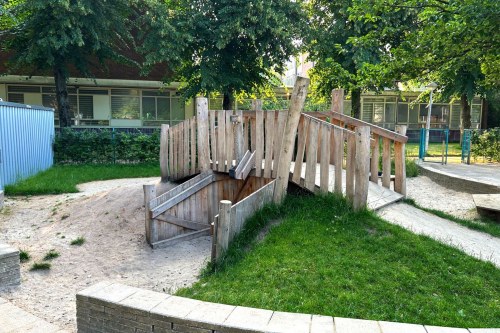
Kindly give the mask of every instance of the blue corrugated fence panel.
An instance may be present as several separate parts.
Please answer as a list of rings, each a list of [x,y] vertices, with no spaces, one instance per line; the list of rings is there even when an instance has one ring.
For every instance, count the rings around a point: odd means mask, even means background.
[[[4,102],[0,102],[0,190],[3,186],[8,185],[51,167],[53,163],[53,153],[52,144],[54,136],[54,110],[49,108]]]

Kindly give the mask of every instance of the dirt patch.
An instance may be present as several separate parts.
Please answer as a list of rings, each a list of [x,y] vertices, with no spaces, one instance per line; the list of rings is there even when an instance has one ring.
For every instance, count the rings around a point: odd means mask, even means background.
[[[0,241],[29,252],[33,259],[21,266],[22,284],[17,287],[0,290],[0,296],[11,301],[15,305],[64,329],[76,332],[75,299],[76,292],[103,280],[110,280],[155,291],[171,292],[194,283],[200,270],[210,258],[211,238],[205,237],[179,244],[173,247],[152,251],[145,241],[144,228],[143,184],[157,182],[159,178],[144,178],[95,182],[84,184],[79,188],[82,192],[74,194],[30,197],[10,197],[5,200],[7,214],[0,214]],[[28,270],[34,262],[40,262],[45,254],[52,249],[60,253],[59,257],[52,260],[52,268],[45,272]],[[71,246],[70,241],[83,236],[86,242],[80,246]]]

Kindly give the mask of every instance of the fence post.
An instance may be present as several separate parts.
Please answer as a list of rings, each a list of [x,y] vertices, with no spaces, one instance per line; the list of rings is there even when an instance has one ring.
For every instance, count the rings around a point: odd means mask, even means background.
[[[298,76],[295,83],[291,98],[290,109],[288,110],[286,123],[283,138],[278,138],[282,140],[280,158],[278,166],[275,188],[273,199],[274,203],[280,203],[283,199],[287,189],[289,178],[290,166],[294,149],[296,134],[301,112],[303,108],[307,93],[310,80],[307,78]]]
[[[344,93],[344,89],[333,89],[331,93],[331,111],[343,114]]]
[[[155,222],[150,211],[151,207],[150,208],[149,202],[156,197],[156,190],[155,185],[151,185],[143,185],[144,196],[145,216],[145,222],[146,238],[147,242],[151,245],[158,241],[158,235]]]
[[[217,223],[216,238],[216,259],[219,259],[224,251],[228,249],[231,223],[231,210],[232,202],[228,200],[221,200],[219,207],[219,214]]]
[[[394,145],[395,161],[395,175],[394,190],[399,193],[406,197],[406,175],[405,152],[405,144],[401,142],[396,141]],[[396,125],[396,132],[402,135],[406,135],[407,126],[403,125]]]
[[[210,166],[209,153],[209,144],[208,121],[208,99],[204,97],[197,97],[196,100],[197,122],[198,131],[197,134],[198,160],[201,173],[202,172],[209,170]]]
[[[355,134],[356,136],[356,146],[355,181],[355,192],[353,205],[355,210],[363,209],[367,203],[369,179],[370,159],[370,126],[361,126],[356,128]]]
[[[166,182],[169,178],[168,161],[168,137],[169,125],[167,124],[162,124],[161,126],[160,149],[160,160],[161,180],[162,182]]]

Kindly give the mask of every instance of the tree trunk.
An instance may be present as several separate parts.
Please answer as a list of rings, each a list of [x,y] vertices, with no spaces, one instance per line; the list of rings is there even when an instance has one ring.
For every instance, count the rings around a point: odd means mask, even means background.
[[[58,66],[54,68],[54,75],[56,91],[56,97],[59,116],[60,127],[71,127],[71,119],[70,106],[67,89],[67,77],[66,73],[63,68]]]
[[[357,88],[351,91],[352,107],[352,117],[359,119],[361,119],[361,89]]]
[[[481,101],[482,105],[481,126],[481,129],[487,129],[488,127],[488,117],[489,105],[488,101],[484,98],[483,97]]]
[[[464,129],[470,129],[471,127],[471,107],[468,100],[467,95],[465,93],[461,95],[461,116],[460,137],[460,142],[462,142],[463,135],[464,131]]]
[[[223,98],[223,110],[233,110],[233,107],[234,99],[232,95],[232,93],[224,93]]]

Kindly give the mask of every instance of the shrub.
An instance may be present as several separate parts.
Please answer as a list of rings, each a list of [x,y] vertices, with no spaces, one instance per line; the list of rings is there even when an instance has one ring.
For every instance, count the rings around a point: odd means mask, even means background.
[[[500,162],[500,128],[493,128],[482,132],[478,131],[473,131],[471,139],[471,154],[474,159],[481,157],[489,162]]]
[[[85,243],[85,238],[83,237],[79,237],[75,239],[70,242],[70,245],[75,245],[79,246]]]
[[[46,254],[43,259],[44,260],[51,260],[56,258],[60,256],[60,254],[56,251],[52,249],[48,252]]]
[[[31,271],[40,270],[49,270],[51,268],[51,264],[46,262],[41,262],[43,263],[34,263],[30,269]]]
[[[409,178],[417,177],[419,174],[419,170],[415,160],[411,159],[406,159],[406,176]]]

